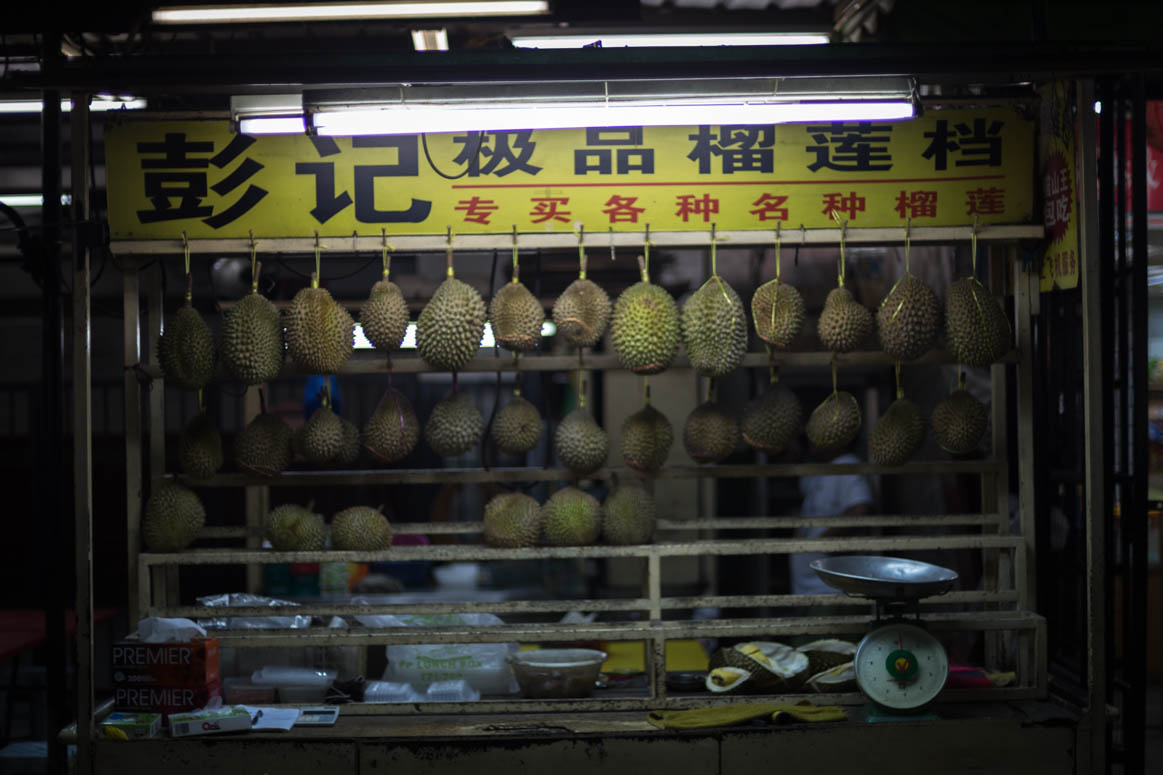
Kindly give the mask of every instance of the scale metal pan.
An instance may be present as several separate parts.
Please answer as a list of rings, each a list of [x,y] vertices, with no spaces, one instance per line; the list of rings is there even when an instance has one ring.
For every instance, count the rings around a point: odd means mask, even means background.
[[[911,600],[943,594],[951,589],[959,575],[953,570],[923,562],[891,557],[853,555],[826,557],[813,561],[810,566],[825,583],[850,595],[883,600]]]

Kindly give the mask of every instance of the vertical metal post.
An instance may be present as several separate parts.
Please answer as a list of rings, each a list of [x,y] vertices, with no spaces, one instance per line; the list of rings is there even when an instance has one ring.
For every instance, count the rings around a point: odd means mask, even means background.
[[[136,257],[127,257],[122,261],[123,297],[123,365],[127,527],[127,565],[129,622],[134,623],[139,620],[137,558],[141,548],[140,532],[144,489],[143,484],[141,406],[141,388],[136,368],[141,364],[140,301],[138,262]]]
[[[42,301],[42,365],[38,469],[40,504],[44,516],[40,524],[42,546],[59,546],[71,530],[59,482],[60,473],[65,467],[63,352],[65,332],[62,295],[61,244],[61,105],[59,91],[48,90],[43,93],[41,121],[42,127],[42,237],[43,252],[41,269]],[[54,775],[68,771],[63,746],[56,742],[53,735],[70,721],[67,679],[69,652],[65,630],[65,614],[71,594],[67,561],[57,552],[48,552],[45,558],[41,600],[46,619],[46,636],[48,655],[46,662],[46,726],[50,734],[48,748],[48,772]],[[43,50],[45,66],[49,67],[59,59],[59,36],[46,33]]]
[[[1081,160],[1079,176],[1082,314],[1084,377],[1083,394],[1085,437],[1085,505],[1087,580],[1087,680],[1089,737],[1087,747],[1090,760],[1080,763],[1093,773],[1105,772],[1107,747],[1106,720],[1107,685],[1106,534],[1110,486],[1108,472],[1110,451],[1104,409],[1109,406],[1109,386],[1108,359],[1104,344],[1108,333],[1104,308],[1103,270],[1099,236],[1099,207],[1095,176],[1097,171],[1096,146],[1095,86],[1092,79],[1079,82],[1077,102],[1079,149]]]
[[[90,263],[86,229],[81,227],[89,217],[89,94],[74,94],[71,115],[71,176],[74,230],[73,247],[73,367],[74,505],[76,525],[76,635],[77,657],[77,773],[87,775],[93,771],[92,734],[94,703],[93,672],[92,523]]]
[[[654,635],[643,644],[647,651],[645,657],[651,696],[653,700],[664,700],[666,695],[665,676],[665,636]],[[651,624],[655,625],[661,621],[661,557],[653,551],[647,558],[647,588],[649,603],[649,617]]]
[[[164,475],[166,454],[165,448],[166,430],[165,405],[165,380],[159,376],[151,382],[148,400],[149,410],[149,470],[152,490]],[[149,279],[149,290],[147,296],[147,356],[152,364],[157,365],[158,346],[164,327],[164,285],[165,271],[164,258],[155,263]],[[147,593],[139,596],[150,600],[153,606],[162,606],[166,605],[166,574],[164,566],[151,566],[148,572],[150,583]],[[131,626],[136,627],[137,621],[131,621]]]
[[[248,531],[245,543],[248,548],[261,548],[261,526],[267,507],[269,488],[263,486],[245,487],[245,515]],[[251,386],[245,391],[243,411],[243,425],[250,422],[261,410],[258,386]],[[262,565],[247,565],[247,591],[253,594],[260,593],[262,586]]]
[[[1126,471],[1134,473],[1129,494],[1129,507],[1122,510],[1123,528],[1131,543],[1126,561],[1129,569],[1124,617],[1132,625],[1126,628],[1125,655],[1125,678],[1129,686],[1123,710],[1127,773],[1145,772],[1146,664],[1146,628],[1141,624],[1146,620],[1148,516],[1147,505],[1150,464],[1149,456],[1147,402],[1148,398],[1147,347],[1148,339],[1147,276],[1148,251],[1147,214],[1146,101],[1143,74],[1138,74],[1134,80],[1131,130],[1132,162],[1132,267],[1124,282],[1131,282],[1131,345],[1120,357],[1132,357],[1130,391],[1124,387],[1124,394],[1131,397],[1132,454]]]
[[[1015,576],[1019,607],[1023,610],[1034,610],[1037,591],[1035,529],[1034,457],[1033,418],[1034,413],[1032,316],[1039,291],[1039,274],[1020,271],[1017,246],[1009,246],[1008,253],[1016,274],[1016,345],[1020,357],[1017,367],[1017,407],[1018,485],[1020,529],[1025,547],[1026,571]]]

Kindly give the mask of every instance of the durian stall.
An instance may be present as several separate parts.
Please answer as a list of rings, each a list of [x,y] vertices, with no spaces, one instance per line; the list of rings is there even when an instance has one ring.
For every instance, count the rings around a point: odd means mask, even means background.
[[[95,744],[95,771],[163,765],[176,771],[221,767],[364,773],[383,766],[558,765],[563,757],[611,756],[632,766],[682,766],[715,773],[774,755],[805,762],[875,760],[874,771],[943,756],[998,771],[1056,771],[1074,764],[1075,728],[1047,708],[1046,621],[1034,611],[1033,459],[1030,316],[1037,299],[1038,268],[1019,259],[1044,233],[1034,217],[1034,122],[1015,108],[937,105],[878,140],[897,165],[890,180],[878,165],[846,166],[839,152],[814,180],[805,162],[828,157],[826,128],[786,123],[751,139],[768,164],[728,169],[725,138],[699,169],[687,152],[700,127],[646,127],[617,142],[653,159],[649,168],[582,185],[574,153],[608,153],[591,130],[537,130],[521,141],[540,148],[537,171],[455,185],[421,168],[409,171],[409,194],[375,186],[374,175],[392,176],[416,136],[327,137],[239,135],[229,115],[118,117],[106,123],[111,243],[124,283],[128,535],[131,617],[221,618],[224,609],[188,593],[183,582],[243,568],[249,593],[259,591],[263,568],[287,564],[500,563],[624,563],[641,586],[636,595],[433,599],[326,597],[232,605],[228,616],[312,618],[311,626],[216,630],[223,651],[346,650],[363,676],[370,648],[431,644],[642,645],[640,682],[608,680],[585,696],[538,697],[535,690],[452,701],[345,702],[335,726],[233,737]],[[972,557],[980,580],[914,596],[905,613],[938,639],[973,638],[996,681],[941,688],[935,712],[874,725],[853,677],[855,645],[888,608],[877,596],[722,591],[732,565],[804,554]],[[803,517],[768,511],[767,482],[842,475],[972,479],[979,509]],[[794,729],[708,729],[677,736],[647,720],[686,710],[796,705],[845,708],[845,719]],[[363,417],[338,410],[330,378],[321,379],[313,408],[295,430],[266,405],[282,383],[297,391],[318,374],[375,381],[380,400]],[[206,194],[197,216],[175,213],[180,195],[149,181],[175,144],[206,159],[231,182]],[[932,133],[974,121],[996,126],[998,161],[981,176],[922,156]],[[491,488],[450,521],[423,521],[421,509],[385,516],[386,492],[428,485]],[[215,319],[194,278],[227,257],[247,264],[250,287]],[[793,279],[800,251],[827,256],[834,279],[816,321]],[[861,292],[853,278],[854,253],[899,256],[897,278],[878,299]],[[671,645],[720,641],[697,685],[682,684],[667,666]],[[376,258],[360,298],[332,295],[329,265],[352,255]],[[552,299],[532,292],[541,255],[576,255],[576,278]],[[564,375],[575,401],[552,414],[521,386],[548,375]],[[266,299],[259,280],[282,261],[308,269],[293,292]],[[954,384],[929,405],[910,398],[908,376],[955,372]],[[230,445],[206,408],[215,391],[245,416]],[[176,459],[167,454],[167,399],[198,406],[182,429]],[[736,489],[764,493],[749,516],[720,515],[720,496]],[[317,494],[350,490],[364,498],[322,516],[312,507]],[[632,275],[616,293],[594,279],[598,256]],[[944,262],[961,273],[938,289],[916,268],[921,260]],[[680,305],[662,277],[680,269],[699,278]],[[457,153],[451,135],[424,137],[424,155],[449,160]],[[163,278],[181,266],[185,303],[167,309]],[[496,378],[493,414],[473,400],[476,375]],[[732,287],[731,263],[760,276],[750,300]],[[697,564],[694,593],[672,584],[687,559]],[[715,393],[739,371],[747,372],[747,395]],[[830,462],[859,439],[869,462]],[[872,529],[876,534],[813,536],[807,528]],[[489,465],[475,452],[487,444],[515,464]],[[423,446],[445,461],[436,466],[408,465]],[[801,435],[824,457],[791,458]],[[321,201],[322,164],[330,165],[332,204]],[[97,710],[90,692],[78,728],[91,727]],[[422,626],[383,626],[386,617],[422,617]],[[917,459],[929,432],[944,452]],[[802,403],[800,385],[822,390],[820,402]],[[988,387],[985,402],[966,387],[967,375]],[[681,392],[685,417],[664,411]],[[92,687],[92,663],[82,662],[80,681]],[[472,615],[498,616],[502,623],[481,627]],[[369,347],[352,348],[356,322]],[[203,505],[237,503],[225,514]],[[260,194],[235,196],[244,182]]]

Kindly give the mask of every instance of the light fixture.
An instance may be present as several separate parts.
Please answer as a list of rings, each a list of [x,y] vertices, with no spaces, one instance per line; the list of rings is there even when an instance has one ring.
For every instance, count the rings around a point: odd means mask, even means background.
[[[374,349],[374,345],[367,338],[361,325],[357,323],[354,328],[354,349]],[[412,322],[408,324],[404,338],[400,346],[401,349],[416,349],[416,323]],[[490,348],[496,345],[490,324],[486,322],[483,331],[480,348]],[[555,335],[557,330],[555,323],[547,320],[542,322],[541,337],[550,337]]]
[[[138,110],[147,108],[146,100],[132,97],[113,97],[104,95],[94,96],[88,107],[91,112],[100,112],[118,110]],[[0,114],[33,114],[42,112],[43,104],[41,100],[9,100],[0,102]],[[72,107],[72,101],[64,98],[61,102],[61,112],[69,112]]]
[[[486,91],[476,84],[458,84],[443,86],[399,86],[359,89],[305,91],[303,98],[309,131],[326,136],[381,135],[469,131],[686,125],[700,122],[700,116],[713,115],[715,124],[757,125],[823,121],[875,121],[909,119],[915,115],[912,80],[907,78],[856,77],[842,78],[727,79],[490,84]],[[255,127],[256,132],[274,130]]]
[[[627,31],[566,29],[562,31],[539,29],[515,29],[506,34],[514,45],[519,48],[563,49],[588,47],[598,43],[604,48],[629,47],[685,47],[730,46],[815,45],[830,43],[830,35],[826,32],[759,32],[692,30],[688,29]]]
[[[231,120],[241,134],[303,134],[306,130],[303,114],[302,94],[261,94],[232,96],[230,102]]]
[[[443,28],[437,29],[419,29],[411,31],[414,50],[418,52],[423,51],[448,51],[449,49],[447,30]]]
[[[155,9],[152,13],[153,22],[160,24],[193,24],[258,23],[448,17],[528,16],[548,14],[549,10],[548,0],[431,0],[411,2],[392,0],[370,0],[363,2],[295,2],[234,5],[166,6]]]
[[[37,208],[43,205],[43,194],[6,194],[0,193],[0,202],[10,207],[17,208]],[[71,195],[67,194],[61,194],[61,205],[67,205],[71,204]]]

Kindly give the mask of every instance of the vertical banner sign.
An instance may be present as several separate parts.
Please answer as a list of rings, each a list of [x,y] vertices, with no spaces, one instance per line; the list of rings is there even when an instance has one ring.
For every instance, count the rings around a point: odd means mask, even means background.
[[[1057,288],[1068,289],[1077,287],[1079,282],[1078,202],[1076,153],[1072,90],[1066,81],[1056,81],[1041,88],[1040,162],[1043,214],[1047,240],[1042,255],[1040,290],[1044,292]]]
[[[1031,222],[1033,211],[1033,123],[1011,109],[930,111],[919,119],[897,122],[843,122],[750,126],[718,125],[505,131],[347,137],[249,136],[238,134],[223,120],[176,121],[113,117],[106,131],[110,225],[114,240],[226,237],[292,237],[396,234],[525,233],[629,231],[673,231],[774,229],[834,227],[834,211],[855,227],[938,226]]]

